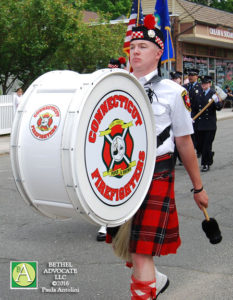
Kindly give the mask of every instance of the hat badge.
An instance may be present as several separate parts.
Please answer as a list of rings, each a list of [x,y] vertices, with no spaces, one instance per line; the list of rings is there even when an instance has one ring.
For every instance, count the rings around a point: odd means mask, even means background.
[[[149,31],[148,29],[148,35],[150,38],[154,38],[155,36],[155,31],[150,29]]]

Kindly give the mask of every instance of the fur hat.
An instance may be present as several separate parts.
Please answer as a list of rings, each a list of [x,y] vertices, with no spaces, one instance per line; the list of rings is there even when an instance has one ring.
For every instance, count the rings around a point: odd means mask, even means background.
[[[131,38],[131,42],[135,40],[146,40],[151,42],[157,45],[160,49],[164,50],[164,40],[162,31],[155,27],[156,25],[156,21],[154,16],[152,15],[146,15],[144,19],[144,24],[137,27],[133,27],[132,32]]]
[[[126,66],[126,61],[125,57],[120,57],[117,59],[110,59],[108,66],[108,68],[120,68],[124,69]]]

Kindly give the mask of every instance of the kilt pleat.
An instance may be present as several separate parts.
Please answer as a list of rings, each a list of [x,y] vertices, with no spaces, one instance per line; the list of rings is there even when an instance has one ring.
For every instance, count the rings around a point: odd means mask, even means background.
[[[166,255],[172,253],[176,253],[178,247],[180,246],[181,242],[179,234],[179,228],[178,217],[175,203],[174,192],[174,169],[171,171],[167,171],[159,173],[154,173],[151,185],[143,203],[133,218],[130,241],[130,252],[132,253],[145,254],[155,256]]]

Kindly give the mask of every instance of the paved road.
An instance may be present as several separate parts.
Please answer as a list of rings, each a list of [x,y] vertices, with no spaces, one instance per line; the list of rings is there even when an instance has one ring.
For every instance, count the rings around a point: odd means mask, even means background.
[[[88,223],[80,218],[67,221],[51,220],[34,212],[24,202],[16,189],[11,172],[9,155],[0,155],[0,300],[66,299],[105,300],[129,300],[129,284],[130,272],[119,259],[114,256],[109,245],[95,241],[97,226]],[[177,254],[154,259],[156,264],[160,270],[168,275],[171,283],[169,289],[159,297],[159,300],[231,300],[233,296],[233,235],[233,213],[232,202],[233,186],[232,181],[233,159],[232,143],[233,123],[231,119],[218,122],[218,129],[216,139],[214,143],[215,162],[209,173],[203,174],[203,182],[210,196],[209,215],[218,221],[223,235],[223,241],[217,245],[211,245],[200,227],[204,218],[192,199],[190,182],[182,166],[176,166],[176,199],[179,215],[182,244]],[[10,290],[10,261],[38,261],[39,288],[35,290]],[[70,292],[52,293],[51,285],[63,281],[55,279],[54,274],[45,274],[48,269],[49,262],[65,262],[69,265],[63,270],[71,270],[78,273],[68,274],[65,281],[69,283]]]

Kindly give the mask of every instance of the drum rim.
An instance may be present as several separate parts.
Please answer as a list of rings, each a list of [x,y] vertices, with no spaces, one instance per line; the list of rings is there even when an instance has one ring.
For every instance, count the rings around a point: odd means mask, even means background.
[[[80,204],[86,214],[95,222],[102,225],[106,225],[111,227],[116,226],[122,224],[132,217],[136,210],[131,214],[120,218],[120,220],[113,220],[109,221],[99,217],[92,209],[85,200],[85,196],[78,187],[79,186],[76,172],[74,170],[72,161],[74,161],[75,152],[74,151],[70,153],[71,157],[69,163],[72,170],[72,178],[74,178],[73,185],[75,189],[75,193],[77,193],[79,197],[73,197],[74,193],[72,191],[70,196],[74,200],[71,200],[74,206],[78,211]],[[155,132],[154,122],[153,115],[150,105],[151,105],[143,88],[134,76],[125,71],[121,70],[117,70],[117,69],[109,71],[108,69],[104,69],[108,72],[104,72],[91,84],[96,86],[99,82],[103,81],[106,77],[115,76],[119,74],[122,76],[126,77],[135,84],[135,82],[142,95],[149,101],[145,102],[146,104],[146,108],[143,108],[142,114],[145,114],[144,110],[147,110],[147,112],[150,116],[150,124],[153,132]],[[156,141],[154,138],[150,145],[147,145],[148,149],[148,153],[147,157],[151,156],[156,157]],[[147,162],[141,181],[146,181],[146,179],[142,180],[146,175],[146,172],[148,176],[152,177],[153,173],[153,169],[149,172],[147,171],[149,162],[154,164],[155,163],[155,159],[153,161],[151,159],[147,158]],[[74,149],[77,142],[77,137],[72,137],[73,141],[69,148]],[[88,98],[93,89],[91,89],[86,95],[85,99]],[[145,190],[145,187],[139,187],[139,191],[141,189]],[[146,187],[149,188],[149,182]],[[78,199],[79,203],[76,202],[76,199]],[[148,122],[146,127],[149,127]],[[83,117],[80,115],[80,119]],[[153,151],[149,149],[155,149]],[[139,203],[138,207],[141,205]],[[79,120],[76,125],[78,124]],[[149,137],[148,142],[149,144]]]

